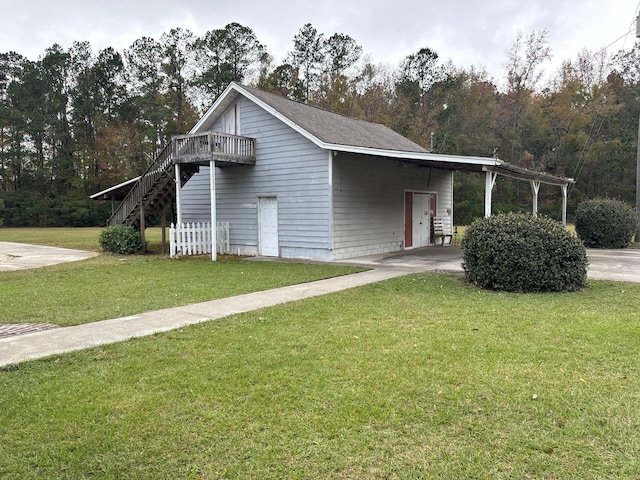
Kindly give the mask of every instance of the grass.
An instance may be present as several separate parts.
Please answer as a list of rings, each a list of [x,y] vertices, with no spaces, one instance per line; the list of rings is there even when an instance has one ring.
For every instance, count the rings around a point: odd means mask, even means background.
[[[83,228],[0,228],[0,241],[32,244],[84,250],[89,251],[102,251],[98,242],[99,235],[104,229],[99,227]],[[149,243],[149,249],[154,252],[160,252],[162,235],[160,227],[146,229],[145,233],[146,239]]]
[[[103,255],[91,259],[31,270],[0,273],[0,323],[48,323],[67,326],[130,315],[142,312],[178,306],[322,279],[364,270],[363,269],[334,265],[320,265],[296,263],[247,262],[235,257],[220,257],[218,262],[212,262],[209,256],[189,257],[173,260],[156,255],[130,256]]]
[[[409,276],[148,337],[24,364],[0,373],[0,478],[200,479],[251,478],[458,479],[462,478],[633,479],[640,477],[640,363],[640,326],[637,319],[640,285],[599,281],[584,291],[567,294],[509,294],[478,291],[456,276],[422,274]]]
[[[103,255],[84,261],[68,263],[37,269],[0,273],[0,324],[21,323],[49,323],[62,326],[68,326],[125,316],[147,311],[162,309],[322,279],[357,272],[365,269],[333,265],[321,265],[298,263],[280,263],[248,262],[233,256],[220,256],[218,262],[212,262],[210,256],[188,257],[175,261],[159,255],[120,256],[114,255]],[[53,229],[35,228],[15,229],[0,229],[0,240],[90,250],[99,250],[97,239],[102,228]],[[147,237],[156,250],[160,248],[161,232],[159,228],[147,229]]]

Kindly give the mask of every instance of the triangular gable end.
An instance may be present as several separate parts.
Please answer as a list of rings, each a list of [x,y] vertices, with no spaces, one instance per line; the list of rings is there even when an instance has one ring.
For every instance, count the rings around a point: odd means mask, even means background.
[[[309,132],[298,125],[282,114],[253,95],[236,82],[232,82],[218,98],[209,109],[190,131],[189,133],[196,133],[209,130],[214,121],[241,95],[245,97],[276,118],[284,123],[309,140],[321,148],[328,149],[332,147],[327,145]]]

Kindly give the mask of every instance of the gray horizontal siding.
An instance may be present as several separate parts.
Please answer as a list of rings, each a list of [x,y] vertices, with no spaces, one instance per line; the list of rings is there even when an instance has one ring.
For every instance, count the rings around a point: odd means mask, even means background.
[[[210,194],[209,169],[200,167],[200,172],[194,175],[182,188],[180,193],[181,199],[181,205],[183,222],[209,222],[211,219]]]
[[[331,244],[329,229],[330,216],[329,199],[329,154],[245,98],[240,100],[239,108],[241,135],[256,138],[256,166],[216,168],[216,186],[217,220],[230,222],[230,243],[235,246],[258,246],[258,222],[257,199],[261,196],[276,196],[278,200],[279,240],[281,251],[297,251],[301,248],[310,251],[329,251]],[[210,221],[209,190],[209,168],[201,168],[201,172],[193,177],[182,189],[183,221]],[[217,121],[215,128],[222,128]]]
[[[339,258],[398,250],[404,246],[404,197],[406,189],[438,193],[438,216],[446,215],[452,203],[451,180],[451,172],[447,170],[420,168],[385,159],[358,156],[340,153],[333,161],[333,210],[334,258]]]

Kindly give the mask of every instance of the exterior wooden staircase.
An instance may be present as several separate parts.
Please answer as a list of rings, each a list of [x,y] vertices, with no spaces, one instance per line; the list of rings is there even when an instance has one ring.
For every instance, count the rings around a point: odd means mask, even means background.
[[[172,205],[176,197],[174,165],[171,144],[168,144],[156,157],[154,161],[133,187],[108,220],[106,225],[128,225],[139,228],[141,223],[141,211],[146,215],[161,214],[166,207]],[[185,184],[193,175],[199,171],[199,165],[189,164],[181,169],[181,186]]]
[[[176,193],[175,164],[180,163],[180,185],[183,186],[199,169],[199,165],[209,165],[209,161],[216,161],[216,166],[223,167],[255,164],[255,139],[216,132],[205,132],[205,133],[182,135],[173,137],[171,142],[162,150],[129,192],[108,220],[106,225],[129,225],[138,228],[145,225],[144,216],[163,213],[164,209],[175,201]]]

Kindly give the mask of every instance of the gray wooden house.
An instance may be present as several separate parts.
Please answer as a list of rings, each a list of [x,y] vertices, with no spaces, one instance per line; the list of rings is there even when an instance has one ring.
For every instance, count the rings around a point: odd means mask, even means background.
[[[177,224],[212,221],[228,223],[230,251],[236,254],[324,260],[338,260],[434,245],[433,219],[437,218],[447,225],[453,225],[453,171],[463,169],[486,174],[486,212],[490,216],[491,192],[497,173],[531,182],[535,202],[540,182],[562,186],[566,198],[566,187],[571,180],[518,168],[494,158],[434,154],[382,125],[366,122],[286,99],[277,95],[232,83],[187,135],[177,136],[141,179],[109,221],[144,226],[144,215],[158,210],[175,201]],[[109,197],[107,191],[95,195]]]

